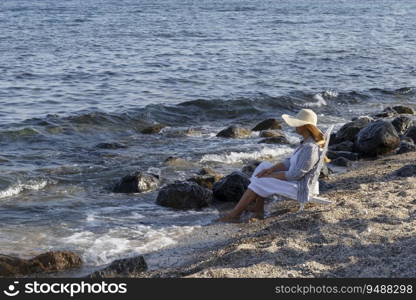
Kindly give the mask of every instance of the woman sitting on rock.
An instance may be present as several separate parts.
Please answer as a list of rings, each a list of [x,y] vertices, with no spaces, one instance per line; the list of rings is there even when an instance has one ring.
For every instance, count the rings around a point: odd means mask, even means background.
[[[294,199],[300,199],[301,202],[306,202],[310,190],[313,195],[319,194],[318,180],[312,187],[311,179],[315,172],[309,172],[317,165],[322,149],[325,144],[324,135],[317,126],[317,115],[310,109],[303,109],[294,117],[284,114],[282,116],[283,120],[290,126],[295,128],[296,132],[304,138],[291,156],[283,161],[274,165],[272,163],[264,161],[256,168],[250,180],[250,184],[236,206],[230,213],[216,221],[223,222],[235,222],[239,220],[241,214],[248,206],[252,201],[256,201],[254,210],[256,218],[263,218],[264,212],[264,198],[277,194],[285,196]]]

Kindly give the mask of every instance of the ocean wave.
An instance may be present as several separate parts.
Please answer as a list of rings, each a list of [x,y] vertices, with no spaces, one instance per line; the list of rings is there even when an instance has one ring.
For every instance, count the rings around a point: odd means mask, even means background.
[[[220,154],[207,154],[203,156],[200,160],[200,162],[219,162],[227,164],[231,164],[240,163],[247,160],[268,159],[281,156],[289,153],[293,148],[286,146],[281,146],[278,148],[271,148],[267,147],[260,150],[255,151],[251,152],[231,152]]]
[[[18,182],[10,186],[4,190],[0,190],[0,199],[9,197],[17,195],[25,191],[32,190],[36,191],[44,188],[49,184],[49,180],[30,180],[29,182],[23,183]]]

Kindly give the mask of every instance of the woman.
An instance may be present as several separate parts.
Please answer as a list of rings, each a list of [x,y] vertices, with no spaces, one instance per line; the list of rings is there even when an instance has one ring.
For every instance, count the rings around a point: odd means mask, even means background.
[[[309,172],[316,166],[323,148],[325,144],[324,135],[317,126],[317,115],[310,109],[303,109],[294,117],[284,114],[282,116],[283,120],[290,126],[295,128],[296,132],[303,137],[301,143],[295,150],[290,158],[286,158],[283,162],[278,163],[274,165],[269,162],[262,162],[255,170],[250,180],[250,184],[238,203],[231,212],[216,221],[223,222],[234,222],[239,220],[241,214],[253,200],[257,201],[254,208],[255,218],[263,218],[264,212],[264,199],[275,194],[279,194],[293,199],[297,199],[301,198],[302,202],[306,202],[310,190],[312,194],[319,194],[319,189],[318,184],[311,186],[313,172]]]

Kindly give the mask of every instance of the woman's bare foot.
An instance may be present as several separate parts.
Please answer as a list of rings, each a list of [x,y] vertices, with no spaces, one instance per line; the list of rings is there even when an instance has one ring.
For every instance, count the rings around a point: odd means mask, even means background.
[[[264,211],[262,212],[255,212],[255,213],[249,220],[250,223],[254,222],[258,222],[259,221],[264,220]]]
[[[240,216],[225,215],[225,216],[219,218],[214,220],[214,222],[221,223],[238,223],[240,220]]]

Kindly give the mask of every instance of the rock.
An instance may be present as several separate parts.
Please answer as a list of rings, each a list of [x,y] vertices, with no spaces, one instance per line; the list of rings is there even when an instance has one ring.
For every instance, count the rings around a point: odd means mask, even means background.
[[[406,197],[407,195],[406,191],[400,191],[400,192],[396,194],[401,197]]]
[[[331,169],[326,165],[328,164],[324,164],[322,167],[319,178],[328,178],[329,176],[329,175],[333,173],[332,169]]]
[[[334,145],[337,143],[336,140],[336,133],[334,132],[332,132],[330,136],[329,142],[328,144],[329,146]]]
[[[396,105],[398,106],[393,106],[393,108],[397,113],[402,114],[409,114],[413,115],[414,114],[414,110],[410,107],[401,105]]]
[[[339,157],[331,161],[331,163],[337,166],[341,166],[348,167],[352,165],[352,162],[349,160],[343,157]]]
[[[397,111],[392,108],[393,107],[387,107],[382,111],[384,112],[374,114],[373,117],[377,119],[384,118],[389,118],[394,117],[398,115]]]
[[[390,122],[382,120],[378,120],[369,124],[358,133],[355,145],[358,152],[364,155],[372,156],[376,156],[380,154],[384,154],[390,152],[398,147],[400,143],[400,139],[394,127]]]
[[[399,169],[394,172],[394,175],[401,177],[405,177],[416,176],[416,165],[414,164],[409,164]]]
[[[243,138],[248,137],[251,135],[251,131],[248,129],[241,127],[235,126],[237,125],[233,125],[221,131],[217,134],[217,137],[232,138]]]
[[[415,144],[416,142],[416,126],[413,125],[412,127],[408,128],[408,130],[404,133],[405,137],[408,137],[412,139]]]
[[[269,138],[272,137],[283,137],[286,135],[280,130],[264,130],[260,131],[259,137]]]
[[[213,188],[213,184],[217,181],[214,176],[208,175],[197,175],[186,180],[189,181],[194,182],[203,187],[208,189],[212,189]]]
[[[396,153],[399,154],[401,154],[416,151],[416,146],[411,138],[409,142],[409,139],[407,138],[400,141],[399,147]]]
[[[246,165],[243,167],[241,171],[246,175],[249,177],[251,177],[255,169],[255,168],[262,162],[258,160],[255,160],[251,161]]]
[[[123,144],[115,142],[112,142],[108,143],[100,143],[96,145],[96,148],[105,149],[118,149],[127,148],[127,146]]]
[[[272,137],[263,139],[259,141],[259,143],[274,144],[289,144],[289,141],[284,136],[280,136],[278,137]]]
[[[70,251],[51,251],[39,255],[31,259],[27,260],[5,255],[0,255],[0,276],[13,277],[21,275],[28,275],[36,273],[53,272],[65,270],[82,266],[82,260],[80,256]]]
[[[147,265],[143,256],[137,256],[135,257],[129,258],[116,260],[106,267],[89,275],[88,278],[105,278],[126,277],[137,277],[141,273],[147,270]]]
[[[333,159],[335,159],[339,157],[343,157],[348,159],[349,160],[354,161],[359,159],[359,154],[357,153],[346,151],[334,151],[331,150],[327,151],[327,157],[332,160]]]
[[[354,148],[354,143],[351,141],[347,140],[337,144],[334,144],[328,147],[330,149],[328,150],[337,151],[344,151],[353,152]]]
[[[257,124],[252,130],[253,131],[260,131],[270,129],[282,129],[282,127],[279,121],[275,119],[271,118],[269,119],[267,119]]]
[[[163,206],[179,209],[199,209],[208,206],[212,201],[212,193],[210,190],[203,187],[194,182],[179,181],[165,186],[159,191],[156,201],[157,204]]]
[[[409,128],[413,126],[413,121],[410,117],[406,116],[398,116],[392,121],[392,125],[394,126],[396,130],[399,135],[403,135]]]
[[[162,129],[166,127],[166,125],[160,124],[154,124],[154,125],[147,127],[142,130],[141,131],[142,134],[154,134],[159,133]]]
[[[244,173],[236,171],[226,176],[219,181],[215,183],[213,187],[213,191],[214,199],[219,201],[230,202],[235,202],[239,201],[241,197],[244,193],[250,183],[249,178]]]
[[[224,177],[224,175],[217,172],[209,168],[204,168],[200,170],[199,174],[187,180],[191,181],[196,183],[203,187],[210,189],[212,189],[214,183]]]
[[[198,130],[192,128],[188,128],[186,129],[174,129],[168,130],[163,132],[163,135],[169,137],[176,137],[195,136],[201,136],[202,134],[202,132]]]
[[[184,159],[176,157],[170,156],[172,157],[169,157],[163,162],[167,165],[173,167],[188,167],[192,165],[192,163]]]
[[[157,175],[141,172],[136,172],[126,176],[121,179],[119,183],[117,183],[113,189],[113,193],[140,193],[155,190],[159,185],[159,178]]]
[[[336,133],[334,142],[337,144],[345,141],[349,141],[354,142],[357,135],[360,130],[365,127],[371,122],[369,118],[360,118],[351,122],[344,124]]]

